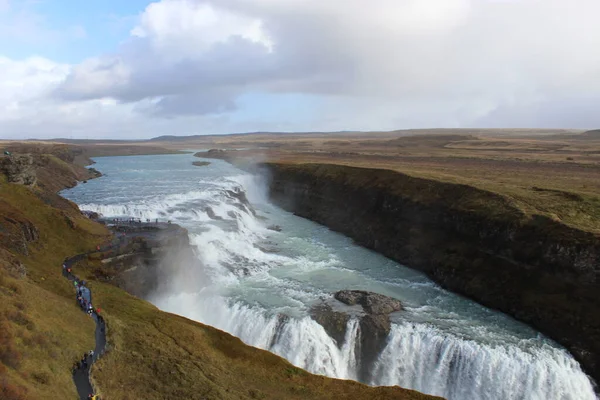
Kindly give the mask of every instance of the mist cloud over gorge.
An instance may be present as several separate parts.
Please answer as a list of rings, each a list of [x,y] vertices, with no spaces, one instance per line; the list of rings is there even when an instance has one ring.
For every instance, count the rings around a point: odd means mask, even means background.
[[[0,60],[0,106],[7,110],[0,118],[0,130],[38,136],[40,126],[53,133],[63,130],[105,136],[210,133],[263,130],[291,130],[392,129],[418,127],[557,127],[590,128],[600,125],[600,115],[593,110],[600,97],[600,27],[597,23],[600,7],[597,0],[329,0],[165,0],[149,4],[137,17],[127,37],[112,50],[73,64],[58,63],[38,56],[19,61],[5,57]],[[267,118],[265,114],[283,100],[290,102],[289,111]],[[295,97],[302,98],[302,112],[294,113]],[[247,117],[257,109],[260,119]],[[261,102],[251,101],[258,94]]]

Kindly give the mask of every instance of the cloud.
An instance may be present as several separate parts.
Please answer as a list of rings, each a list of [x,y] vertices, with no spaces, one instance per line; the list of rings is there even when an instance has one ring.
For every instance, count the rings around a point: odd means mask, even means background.
[[[144,107],[145,101],[124,105],[110,98],[101,98],[82,101],[65,101],[54,98],[51,94],[61,84],[71,71],[71,65],[57,63],[41,57],[33,57],[19,61],[12,60],[5,57],[0,57],[0,137],[5,139],[48,138],[64,137],[87,138],[99,137],[120,139],[124,137],[137,138],[180,132],[190,134],[197,134],[203,130],[216,129],[218,119],[210,118],[180,118],[176,121],[166,119],[157,121],[149,119],[137,112],[135,107]]]
[[[591,127],[600,124],[600,114],[593,112],[592,101],[600,97],[600,26],[596,20],[600,12],[598,0],[331,0],[163,0],[148,5],[131,28],[129,37],[110,53],[97,55],[76,65],[61,67],[62,75],[38,93],[48,107],[67,105],[87,115],[88,110],[110,101],[102,109],[128,121],[121,126],[169,126],[186,131],[208,129],[226,130],[241,127],[228,118],[241,111],[238,99],[250,93],[270,93],[272,98],[295,93],[317,98],[311,119],[293,119],[285,125],[304,130],[309,120],[313,129],[385,129],[434,126],[517,126]],[[246,130],[259,130],[270,123],[253,121]]]
[[[141,16],[129,42],[115,53],[76,66],[60,92],[67,98],[95,98],[109,96],[125,102],[168,95],[168,101],[157,103],[159,115],[161,104],[181,103],[184,115],[192,111],[188,102],[174,100],[178,96],[199,101],[198,113],[217,112],[245,90],[321,93],[329,95],[386,97],[391,100],[424,102],[445,99],[448,107],[458,102],[466,106],[478,104],[472,111],[476,114],[513,102],[529,103],[555,95],[589,94],[600,89],[600,28],[595,22],[595,15],[600,15],[600,3],[593,0],[575,0],[568,3],[562,0],[501,2],[465,0],[380,0],[376,8],[364,0],[324,1],[225,0],[210,2],[186,0],[165,0],[150,5]],[[214,107],[207,106],[207,96],[214,99]],[[232,97],[213,96],[214,90]],[[168,114],[176,114],[176,108],[171,106]]]

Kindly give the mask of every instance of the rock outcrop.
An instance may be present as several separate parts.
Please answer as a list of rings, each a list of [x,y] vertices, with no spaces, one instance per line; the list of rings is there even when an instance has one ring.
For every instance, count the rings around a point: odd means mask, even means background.
[[[255,210],[250,203],[244,191],[238,188],[232,190],[226,190],[225,193],[232,199],[238,200],[233,205],[240,209],[240,210],[245,212],[249,212],[253,215],[257,215]]]
[[[356,290],[343,290],[335,293],[333,298],[349,306],[361,306],[362,311],[359,316],[359,339],[356,344],[356,353],[360,359],[358,371],[359,379],[364,382],[369,381],[373,364],[384,347],[391,328],[389,314],[403,309],[401,302],[396,299],[376,293]],[[344,345],[347,327],[351,316],[346,312],[335,310],[328,303],[321,303],[312,307],[310,314],[313,319],[324,327],[325,331],[334,339],[340,348]]]
[[[93,211],[83,210],[82,209],[81,213],[90,219],[93,220],[97,221],[98,220],[102,217],[101,216],[99,213]]]
[[[343,290],[335,293],[334,297],[341,302],[348,305],[353,305],[360,304],[367,314],[388,314],[393,312],[402,310],[403,308],[401,303],[399,300],[379,294],[370,292],[355,290]]]
[[[276,232],[280,232],[282,231],[282,227],[279,225],[271,225],[266,228],[268,229]]]
[[[111,249],[97,255],[103,265],[94,271],[95,276],[99,279],[113,284],[140,298],[146,298],[152,293],[170,284],[181,266],[199,262],[198,261],[190,244],[187,230],[175,224],[163,224],[158,226],[142,224],[134,224],[130,225],[121,225],[111,228],[115,235]],[[193,277],[189,276],[189,282],[193,285]]]
[[[581,231],[544,217],[525,215],[502,196],[468,186],[411,177],[394,171],[319,164],[290,165],[269,163],[261,165],[268,169],[272,177],[270,192],[272,200],[285,209],[347,235],[362,245],[406,265],[423,271],[446,288],[469,297],[486,306],[500,310],[530,324],[568,348],[588,373],[600,380],[600,297],[596,296],[600,289],[600,239],[597,234]]]
[[[219,216],[217,216],[212,208],[208,206],[204,208],[204,212],[208,215],[208,217],[214,220],[223,220],[223,218]]]
[[[348,323],[350,319],[350,316],[344,312],[334,311],[330,305],[325,303],[319,303],[311,308],[310,313],[311,317],[323,327],[329,336],[335,340],[340,349],[344,343]]]
[[[5,175],[9,183],[15,183],[30,186],[34,186],[38,180],[35,171],[35,165],[33,156],[29,155],[21,155],[17,154],[12,156],[4,156],[0,157],[0,173]]]
[[[20,184],[49,193],[56,193],[63,189],[75,186],[80,181],[84,181],[101,176],[101,173],[93,168],[86,168],[82,165],[72,163],[73,160],[81,158],[81,162],[92,162],[81,154],[81,149],[69,146],[29,146],[23,145],[12,149],[12,155],[0,155],[0,174],[5,176],[8,183]],[[19,151],[28,151],[28,153],[18,152]]]

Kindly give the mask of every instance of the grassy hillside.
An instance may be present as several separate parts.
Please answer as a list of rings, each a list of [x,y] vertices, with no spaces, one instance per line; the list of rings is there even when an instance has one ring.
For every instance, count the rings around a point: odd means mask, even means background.
[[[0,397],[4,400],[39,399],[76,399],[76,393],[70,372],[71,366],[84,352],[93,348],[94,324],[75,304],[73,287],[61,274],[60,266],[64,258],[91,249],[108,238],[106,229],[82,216],[75,205],[57,195],[53,190],[71,181],[62,178],[81,179],[83,171],[54,155],[46,155],[42,152],[34,157],[37,183],[31,186],[7,182],[7,176],[0,173]],[[90,286],[107,322],[108,352],[92,369],[92,378],[103,399],[306,399],[430,399],[434,397],[398,388],[372,388],[355,382],[336,380],[310,374],[293,366],[278,356],[245,345],[238,339],[218,330],[159,310],[150,304],[108,284],[92,281]],[[75,267],[78,275],[83,276],[92,271],[85,262]],[[24,173],[32,173],[27,164]],[[60,178],[60,186],[52,177]]]
[[[94,323],[75,306],[72,286],[60,274],[60,267],[65,257],[88,249],[105,236],[107,232],[80,215],[77,209],[67,201],[61,201],[51,193],[31,189],[21,185],[9,184],[2,175],[0,179],[0,277],[0,383],[2,399],[74,399],[76,395],[69,368],[84,352],[94,348]],[[34,236],[25,237],[28,226]],[[51,206],[52,202],[61,204],[61,209]]]

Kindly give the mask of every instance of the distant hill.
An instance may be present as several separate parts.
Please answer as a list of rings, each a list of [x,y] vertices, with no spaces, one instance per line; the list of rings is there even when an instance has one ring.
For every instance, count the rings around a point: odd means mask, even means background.
[[[41,140],[35,139],[30,139],[27,141],[33,141],[54,142],[70,144],[85,144],[108,143],[115,143],[115,144],[119,143],[142,142],[146,140],[133,140],[135,139],[127,140],[105,139],[80,139],[58,138],[54,138],[52,139]]]
[[[229,136],[227,137],[236,136],[266,135],[278,136],[279,135],[308,135],[331,134],[345,134],[364,133],[366,132],[354,131],[345,131],[323,132],[318,131],[310,132],[268,132],[258,131],[256,132],[235,133],[219,134],[197,135],[181,136],[165,135],[149,139],[150,142],[159,141],[163,142],[166,141],[188,141],[201,139],[202,140],[206,140],[211,138]]]
[[[596,129],[594,130],[590,130],[583,133],[582,136],[587,136],[585,137],[600,139],[600,129]]]

